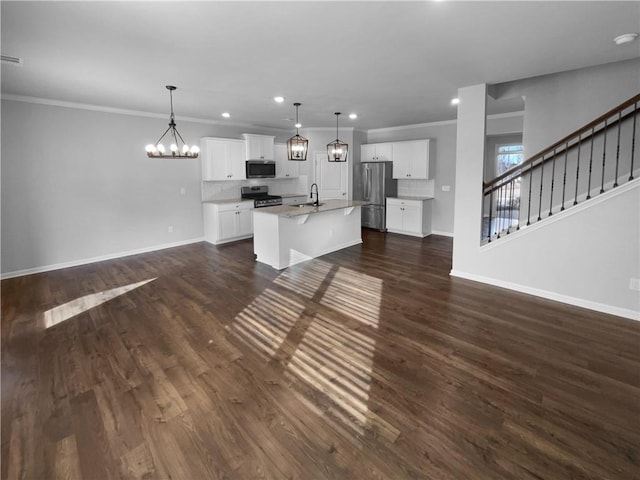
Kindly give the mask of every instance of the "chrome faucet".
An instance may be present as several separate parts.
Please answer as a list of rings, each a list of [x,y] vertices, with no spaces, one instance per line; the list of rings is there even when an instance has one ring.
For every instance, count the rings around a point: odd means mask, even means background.
[[[316,200],[313,203],[314,206],[319,206],[319,199],[318,186],[315,182],[311,185],[311,189],[310,198],[313,199],[313,191],[315,185]]]

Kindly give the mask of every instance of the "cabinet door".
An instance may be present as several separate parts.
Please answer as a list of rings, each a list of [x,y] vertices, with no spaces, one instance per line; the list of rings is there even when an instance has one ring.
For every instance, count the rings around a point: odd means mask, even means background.
[[[386,215],[386,226],[388,230],[403,231],[403,222],[402,218],[403,214],[401,205],[395,203],[387,202]]]
[[[287,148],[285,144],[274,144],[274,159],[276,162],[276,178],[295,178],[299,177],[299,161],[288,161]]]
[[[226,164],[227,158],[227,152],[226,143],[224,140],[212,139],[202,139],[201,143],[203,151],[201,156],[202,158],[202,178],[204,181],[217,180],[227,180],[228,173]]]
[[[247,209],[243,210],[237,210],[237,217],[238,225],[237,235],[240,236],[249,235],[253,233],[253,226],[252,215],[253,213],[251,209]]]
[[[419,141],[412,142],[412,152],[410,170],[412,179],[429,179],[429,140],[421,140]]]
[[[246,144],[246,160],[273,160],[274,137],[270,136],[249,134],[243,134]]]
[[[402,216],[403,224],[403,230],[409,232],[418,234],[422,234],[422,208],[418,206],[410,205],[405,204],[402,208],[403,218]]]
[[[393,161],[393,143],[383,143],[381,144],[376,144],[376,150],[375,152],[377,161]]]
[[[237,210],[232,210],[230,211],[223,211],[218,213],[219,228],[218,233],[218,240],[222,240],[230,238],[237,236]]]
[[[375,161],[376,148],[375,144],[364,144],[362,145],[361,146],[361,161],[364,162]]]
[[[413,147],[410,142],[398,142],[394,144],[393,157],[393,178],[400,179],[406,179],[411,178],[411,168],[413,152]]]
[[[269,160],[274,160],[274,138],[269,136],[265,136],[260,139],[260,145],[261,155],[260,159]]]
[[[246,178],[245,159],[245,142],[237,140],[232,140],[227,143],[227,151],[226,168],[229,176],[228,177],[229,180],[238,180]]]

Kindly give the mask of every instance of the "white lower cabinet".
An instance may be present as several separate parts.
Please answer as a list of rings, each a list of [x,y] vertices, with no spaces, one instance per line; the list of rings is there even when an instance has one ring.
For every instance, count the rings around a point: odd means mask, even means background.
[[[203,203],[204,227],[204,236],[206,241],[214,244],[218,244],[253,236],[253,210],[254,206],[253,201],[241,201],[236,203]]]
[[[388,232],[424,237],[431,234],[431,199],[410,199],[392,198],[387,198],[386,219],[386,224]]]

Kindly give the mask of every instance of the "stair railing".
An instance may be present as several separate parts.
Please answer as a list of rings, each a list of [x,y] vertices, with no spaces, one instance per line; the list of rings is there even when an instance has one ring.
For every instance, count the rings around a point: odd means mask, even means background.
[[[483,184],[483,225],[481,235],[481,242],[490,242],[520,229],[521,224],[531,225],[579,203],[634,179],[639,166],[635,158],[635,149],[640,98],[638,94],[529,158],[525,161]],[[560,194],[557,185],[560,181],[562,186]]]

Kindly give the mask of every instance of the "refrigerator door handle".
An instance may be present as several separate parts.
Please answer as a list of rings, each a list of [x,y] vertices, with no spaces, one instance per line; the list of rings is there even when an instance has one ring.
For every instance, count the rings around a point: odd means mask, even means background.
[[[365,166],[364,171],[364,200],[368,201],[369,199],[370,192],[369,185],[369,168]]]

